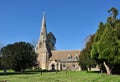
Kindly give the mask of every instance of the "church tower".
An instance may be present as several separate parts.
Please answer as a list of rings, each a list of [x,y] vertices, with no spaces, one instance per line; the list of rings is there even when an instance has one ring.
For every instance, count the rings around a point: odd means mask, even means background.
[[[48,69],[48,64],[49,52],[47,48],[47,31],[46,26],[45,13],[43,13],[43,15],[41,27],[40,37],[37,45],[37,52],[38,56],[37,59],[39,67],[39,68],[44,69]]]

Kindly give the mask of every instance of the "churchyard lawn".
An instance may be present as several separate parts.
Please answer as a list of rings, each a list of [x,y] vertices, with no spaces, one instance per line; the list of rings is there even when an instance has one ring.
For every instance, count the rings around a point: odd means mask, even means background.
[[[110,75],[102,74],[102,75],[99,73],[88,73],[84,71],[79,72],[71,71],[67,72],[63,71],[65,72],[57,72],[59,73],[53,72],[44,72],[43,71],[42,76],[40,72],[28,72],[24,74],[14,73],[15,72],[10,72],[6,75],[4,75],[0,73],[0,82],[120,82],[120,76],[118,75]]]

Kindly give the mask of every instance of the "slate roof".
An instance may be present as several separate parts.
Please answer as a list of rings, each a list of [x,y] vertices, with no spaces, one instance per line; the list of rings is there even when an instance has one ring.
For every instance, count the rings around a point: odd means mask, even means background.
[[[71,56],[71,60],[75,60],[77,54],[78,58],[80,54],[80,50],[61,50],[59,51],[51,51],[52,55],[49,60],[68,60],[68,56]]]

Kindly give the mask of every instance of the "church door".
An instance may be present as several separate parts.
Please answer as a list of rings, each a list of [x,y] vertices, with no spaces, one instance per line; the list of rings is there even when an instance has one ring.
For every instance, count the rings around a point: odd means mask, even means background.
[[[55,65],[53,64],[51,66],[53,71],[54,69],[55,71]]]

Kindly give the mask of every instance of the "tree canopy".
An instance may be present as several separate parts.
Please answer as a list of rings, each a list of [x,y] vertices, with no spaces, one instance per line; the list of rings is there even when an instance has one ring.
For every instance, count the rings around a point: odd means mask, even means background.
[[[3,47],[3,43],[0,42],[0,70],[2,68],[1,63],[1,59],[2,53],[1,55],[1,50]]]
[[[89,68],[90,68],[96,64],[96,62],[92,59],[90,55],[90,51],[91,51],[94,38],[94,35],[90,35],[87,42],[86,41],[86,46],[85,47],[81,52],[80,58],[79,59],[79,63],[83,70],[85,70]]]
[[[115,8],[113,7],[109,9],[108,12],[109,13],[111,13],[110,16],[111,17],[114,19],[116,19],[116,18],[118,15],[118,10]]]
[[[98,29],[96,33],[95,34],[94,42],[92,46],[91,55],[91,57],[95,59],[97,61],[103,63],[103,64],[105,67],[108,74],[111,74],[115,64],[120,64],[120,20],[116,18],[118,14],[118,13],[117,9],[113,8],[112,8],[108,11],[113,13],[112,14],[112,16],[111,14],[109,18],[108,16],[107,22],[105,24],[101,23],[100,24]],[[108,22],[108,20],[110,17],[111,19]]]
[[[12,69],[16,71],[18,71],[25,72],[23,71],[27,68],[33,67],[35,63],[36,59],[37,54],[36,56],[34,49],[34,48],[30,43],[22,42],[17,42],[13,44],[8,44],[7,46],[3,47],[1,51],[2,55],[1,59],[1,63],[4,68],[3,69],[11,68]]]
[[[51,32],[50,31],[47,35],[47,40],[48,38],[47,42],[48,40],[48,44],[47,44],[49,49],[51,50],[55,50],[55,47],[56,39],[53,33]]]

